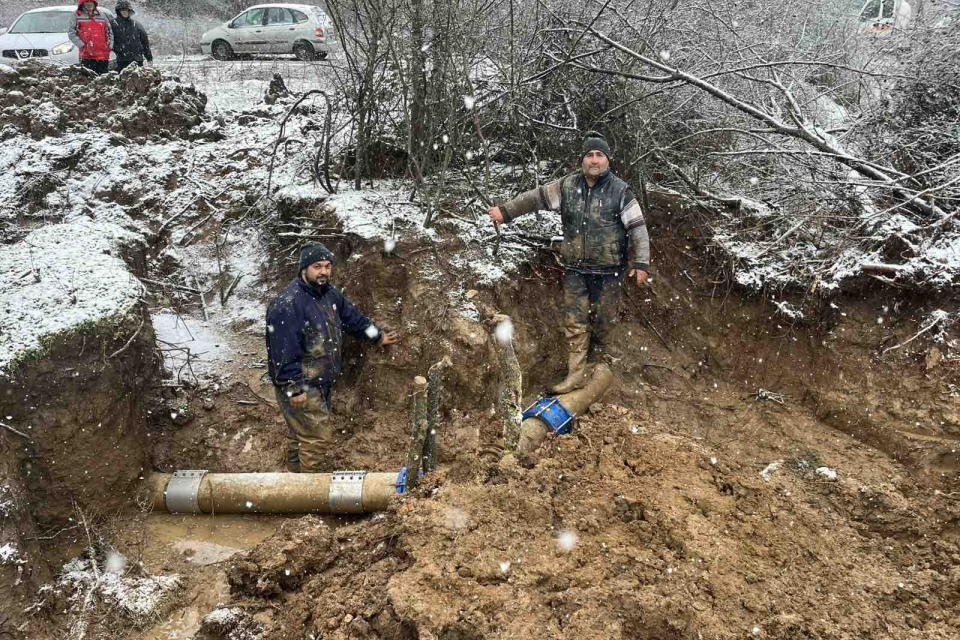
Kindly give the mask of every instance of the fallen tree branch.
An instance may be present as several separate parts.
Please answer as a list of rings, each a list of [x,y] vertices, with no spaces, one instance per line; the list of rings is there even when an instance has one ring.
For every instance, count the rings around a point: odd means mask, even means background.
[[[0,422],[0,426],[15,434],[29,440],[33,440],[26,434],[21,432],[6,424]]]
[[[137,329],[127,342],[118,350],[109,356],[108,355],[108,359],[112,359],[126,351],[130,346],[135,339],[139,334],[143,327],[145,323],[145,317],[141,315],[141,320],[139,325]]]

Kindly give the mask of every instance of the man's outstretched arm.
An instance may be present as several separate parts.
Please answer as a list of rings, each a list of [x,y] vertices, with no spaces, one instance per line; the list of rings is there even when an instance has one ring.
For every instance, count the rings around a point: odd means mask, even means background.
[[[517,218],[528,213],[539,210],[557,210],[560,206],[560,193],[561,181],[557,180],[550,183],[522,193],[503,205],[488,208],[488,215],[492,221],[498,224],[511,222]]]

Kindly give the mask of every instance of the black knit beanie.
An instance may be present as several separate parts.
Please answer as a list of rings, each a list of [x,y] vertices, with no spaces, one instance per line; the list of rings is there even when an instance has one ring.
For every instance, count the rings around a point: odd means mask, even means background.
[[[604,153],[609,160],[611,157],[611,152],[610,147],[605,138],[601,133],[594,131],[588,131],[585,135],[581,156],[581,160],[590,151],[598,150]]]
[[[323,261],[334,261],[334,255],[326,246],[321,243],[309,243],[300,248],[299,269],[301,271],[316,262]]]

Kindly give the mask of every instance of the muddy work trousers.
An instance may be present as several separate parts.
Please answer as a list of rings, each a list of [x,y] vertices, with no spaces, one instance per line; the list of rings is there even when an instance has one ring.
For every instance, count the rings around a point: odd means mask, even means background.
[[[330,470],[322,468],[327,459],[327,455],[334,442],[334,430],[330,410],[330,388],[319,389],[310,387],[307,392],[307,403],[296,407],[291,402],[286,390],[277,388],[276,393],[281,412],[287,424],[287,469],[292,472],[316,473]]]
[[[589,331],[590,341],[589,345],[591,354],[600,354],[605,350],[607,333],[610,325],[617,321],[619,300],[626,269],[620,269],[617,273],[603,274],[586,274],[568,270],[564,277],[564,334],[569,344],[577,344]]]

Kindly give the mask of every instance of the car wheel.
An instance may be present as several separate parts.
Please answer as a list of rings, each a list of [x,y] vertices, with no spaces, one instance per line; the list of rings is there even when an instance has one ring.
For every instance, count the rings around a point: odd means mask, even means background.
[[[293,46],[293,52],[297,59],[303,61],[311,61],[316,59],[317,55],[312,47],[309,43],[299,42]]]
[[[232,47],[225,40],[218,40],[213,43],[211,50],[212,55],[216,60],[227,61],[232,60],[235,56]]]

